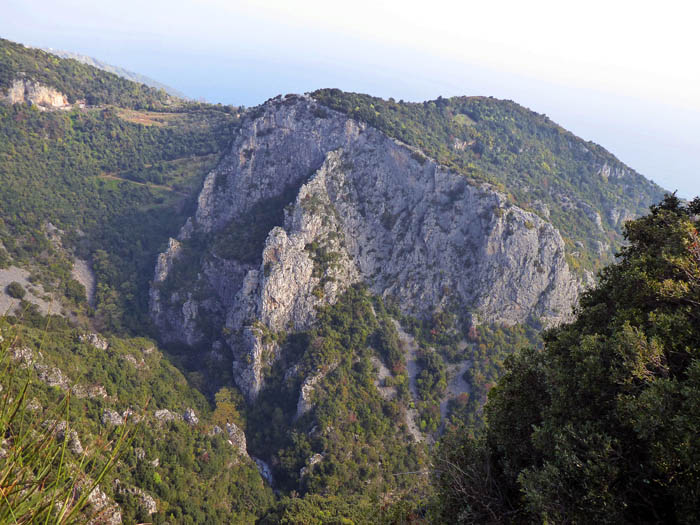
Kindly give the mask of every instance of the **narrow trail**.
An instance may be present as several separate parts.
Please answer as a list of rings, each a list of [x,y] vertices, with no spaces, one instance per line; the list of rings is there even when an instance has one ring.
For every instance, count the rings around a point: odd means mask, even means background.
[[[85,287],[86,294],[89,305],[94,308],[95,306],[96,279],[90,263],[82,259],[76,258],[73,263],[73,267],[71,273],[73,277]]]
[[[185,193],[180,192],[170,187],[153,183],[148,183],[140,182],[125,178],[119,177],[116,175],[108,173],[103,173],[98,176],[98,178],[103,179],[112,180],[131,183],[132,184],[171,192],[181,196],[188,197],[189,195]]]
[[[447,417],[449,402],[464,393],[471,393],[470,384],[464,378],[464,374],[472,365],[471,359],[458,363],[449,365],[447,371],[448,383],[446,391],[440,403],[440,411],[443,428]],[[409,382],[409,388],[412,400],[416,403],[419,399],[417,385],[417,377],[420,371],[418,363],[419,348],[414,338],[403,329],[398,321],[393,320],[398,333],[400,345],[406,359],[406,365]],[[418,412],[414,407],[406,410],[406,424],[411,435],[416,441],[422,442],[430,438],[421,432],[416,422],[418,418]],[[377,366],[379,378],[377,385],[390,373],[380,361]],[[466,341],[461,341],[460,345],[462,350],[466,349],[467,345]],[[380,392],[383,396],[389,394],[380,388]]]
[[[409,379],[409,389],[414,402],[419,401],[416,380],[419,371],[418,362],[418,346],[413,337],[405,332],[398,321],[393,320],[398,333],[400,342],[406,358],[407,371]],[[416,423],[418,413],[415,408],[409,408],[406,412],[406,422],[409,432],[416,441],[420,442],[426,439],[424,435],[419,429]]]

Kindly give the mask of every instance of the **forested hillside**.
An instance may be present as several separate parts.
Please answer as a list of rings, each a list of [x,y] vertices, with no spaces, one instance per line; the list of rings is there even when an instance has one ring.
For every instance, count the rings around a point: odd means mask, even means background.
[[[177,101],[164,92],[140,83],[130,81],[115,74],[100,70],[72,59],[63,59],[39,49],[31,48],[0,38],[0,90],[5,91],[9,88],[13,81],[19,78],[26,78],[51,87],[66,95],[71,104],[82,99],[89,105],[111,104],[134,109],[160,109]]]
[[[46,318],[26,313],[21,317],[10,316],[0,320],[0,378],[2,409],[0,424],[5,439],[0,457],[0,472],[9,473],[1,481],[3,488],[13,495],[11,508],[20,508],[21,499],[11,487],[25,476],[27,485],[39,493],[33,500],[37,511],[55,476],[62,476],[58,468],[42,473],[42,462],[59,460],[69,478],[61,483],[69,488],[76,482],[78,497],[59,490],[59,496],[75,504],[93,482],[99,481],[98,488],[82,512],[74,516],[72,523],[84,523],[90,515],[102,523],[132,523],[148,521],[152,523],[201,523],[224,522],[251,523],[273,503],[272,492],[259,475],[256,465],[248,456],[244,442],[232,444],[221,428],[226,428],[226,418],[203,397],[166,358],[152,341],[142,338],[101,337],[70,326],[61,317]],[[22,448],[40,437],[46,441],[30,458]],[[109,460],[113,463],[102,477],[98,477]],[[1,504],[0,517],[9,507]]]
[[[71,60],[60,60],[50,54],[2,40],[0,47],[3,88],[21,72],[36,80],[66,92],[73,100],[95,97],[88,106],[59,111],[43,111],[26,104],[0,105],[0,171],[3,189],[0,193],[0,268],[15,264],[30,268],[37,284],[57,299],[71,287],[75,288],[70,272],[74,255],[90,261],[98,282],[95,302],[97,327],[112,331],[144,329],[147,287],[157,251],[177,229],[205,173],[213,167],[226,146],[237,117],[234,108],[176,102],[164,108],[165,94]],[[136,107],[160,108],[156,111],[136,110]],[[50,241],[58,228],[60,241]],[[75,300],[63,306],[76,308]]]

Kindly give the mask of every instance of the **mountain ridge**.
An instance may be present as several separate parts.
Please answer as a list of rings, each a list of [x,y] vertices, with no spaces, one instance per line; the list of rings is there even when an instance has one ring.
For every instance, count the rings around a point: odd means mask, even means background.
[[[184,99],[188,98],[181,92],[174,88],[145,75],[131,71],[121,67],[106,63],[93,57],[74,52],[57,49],[40,47],[39,49],[64,59],[72,59],[104,71],[110,72],[131,81],[147,85],[154,88],[163,90],[170,95],[179,98]]]
[[[577,137],[548,118],[514,102],[486,97],[456,97],[418,103],[387,101],[370,96],[327,89],[311,93],[319,102],[369,124],[406,143],[418,147],[441,164],[453,168],[469,177],[490,182],[511,196],[514,202],[523,208],[534,211],[546,220],[551,220],[565,237],[569,264],[584,278],[586,270],[594,273],[604,264],[611,261],[622,240],[622,226],[625,220],[645,212],[649,205],[660,200],[664,190],[625,165],[600,146]]]

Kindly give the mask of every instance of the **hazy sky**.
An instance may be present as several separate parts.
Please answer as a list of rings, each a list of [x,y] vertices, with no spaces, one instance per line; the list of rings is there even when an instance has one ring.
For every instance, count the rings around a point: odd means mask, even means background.
[[[544,114],[582,137],[601,144],[634,169],[686,198],[699,193],[700,165],[700,33],[696,26],[699,13],[690,1],[536,1],[381,1],[204,0],[196,1],[168,0],[103,2],[76,0],[3,0],[0,36],[26,44],[78,52],[155,78],[197,99],[252,106],[280,93],[305,92],[326,86],[413,101],[456,95],[489,95],[513,100]]]

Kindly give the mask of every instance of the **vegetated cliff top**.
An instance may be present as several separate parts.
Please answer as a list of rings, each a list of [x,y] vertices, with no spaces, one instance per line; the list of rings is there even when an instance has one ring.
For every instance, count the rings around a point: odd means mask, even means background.
[[[156,89],[163,90],[171,96],[184,99],[188,98],[181,92],[172,87],[162,83],[147,76],[116,66],[107,63],[92,57],[69,51],[61,50],[50,48],[41,48],[42,50],[57,56],[63,59],[72,59],[87,65],[92,66],[98,69],[112,73],[131,81],[147,85]]]
[[[69,102],[73,103],[79,100],[84,100],[90,105],[114,104],[122,107],[155,109],[170,105],[174,102],[171,96],[161,90],[139,83],[130,81],[115,74],[95,68],[72,59],[63,59],[39,49],[31,48],[0,38],[0,92],[6,92],[14,80],[23,75],[27,78],[56,89],[67,96]]]
[[[322,89],[311,94],[317,101],[376,127],[392,137],[419,148],[439,163],[459,171],[472,178],[492,183],[510,196],[517,205],[536,212],[559,228],[566,240],[569,253],[575,255],[584,268],[597,269],[610,258],[621,241],[622,226],[626,220],[644,214],[649,206],[662,198],[665,190],[621,162],[612,154],[597,144],[583,140],[550,120],[546,115],[538,114],[511,101],[484,97],[455,97],[417,103],[381,99],[364,94],[346,93],[336,89]]]

